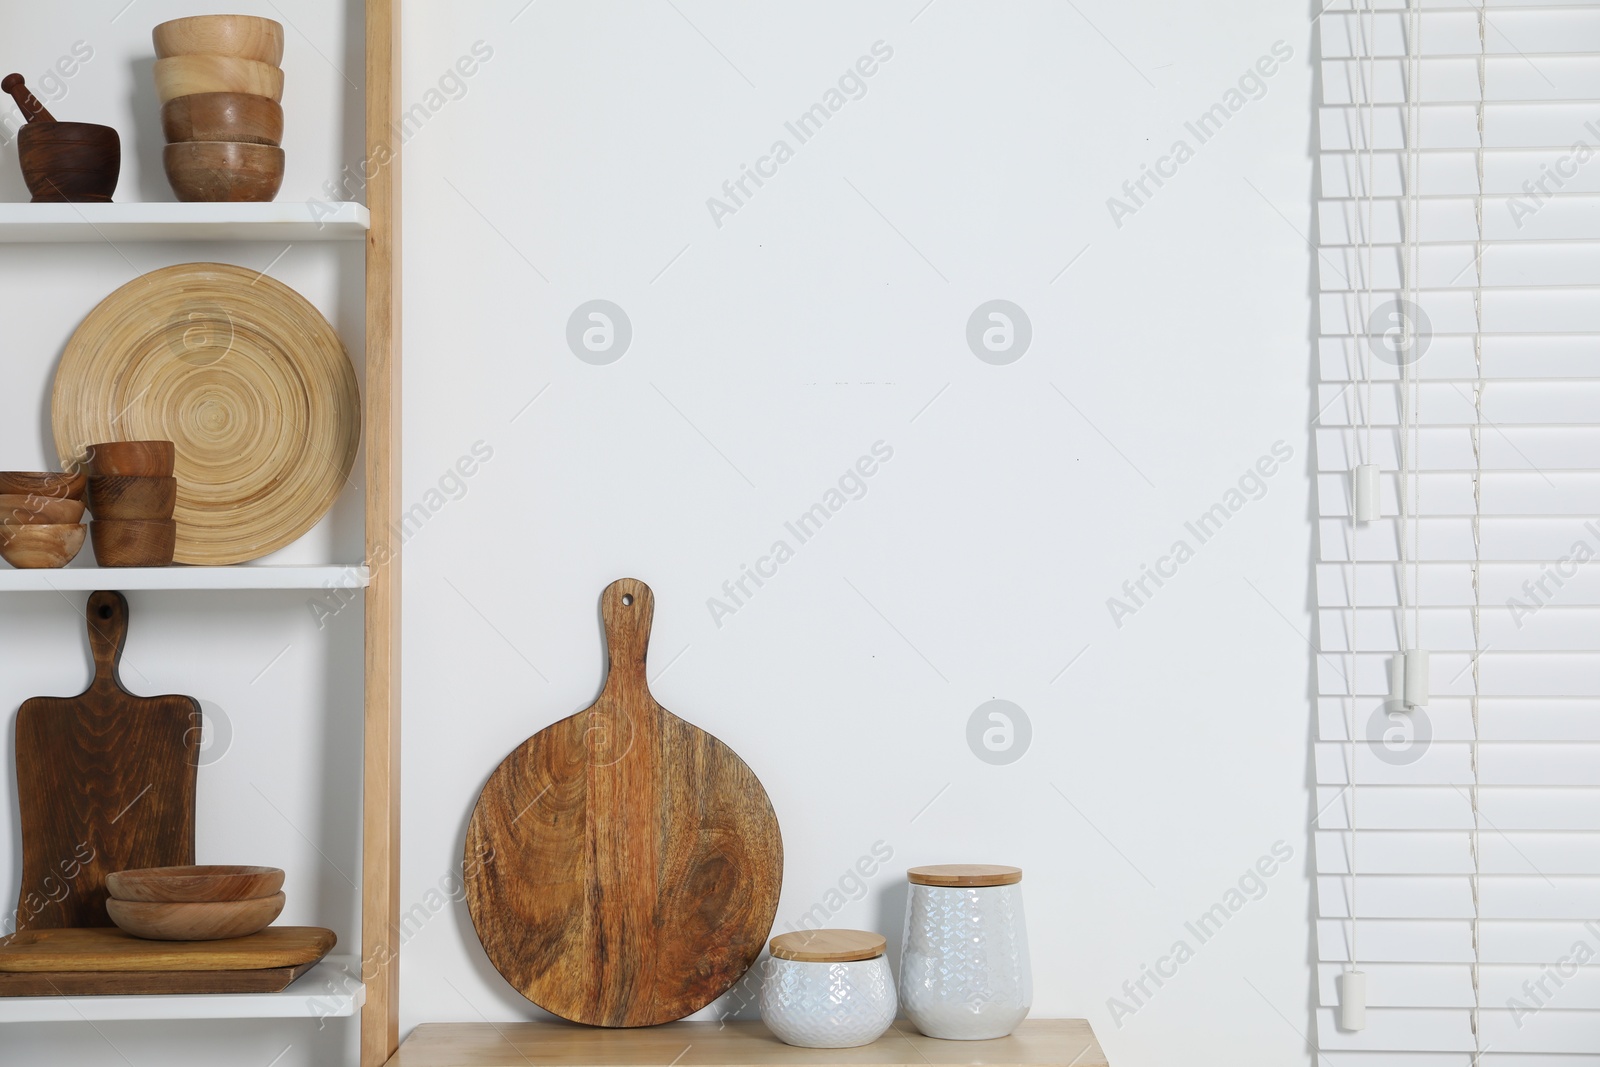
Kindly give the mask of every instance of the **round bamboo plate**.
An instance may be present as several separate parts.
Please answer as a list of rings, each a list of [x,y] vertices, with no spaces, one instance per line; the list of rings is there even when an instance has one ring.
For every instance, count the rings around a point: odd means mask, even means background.
[[[126,440],[172,440],[176,446],[176,563],[215,565],[237,564],[267,555],[302,536],[326,513],[349,477],[360,441],[360,400],[354,369],[333,328],[307,300],[275,279],[230,265],[192,262],[150,272],[115,291],[92,311],[69,341],[55,377],[51,415],[56,445],[65,469],[79,469],[92,442]]]

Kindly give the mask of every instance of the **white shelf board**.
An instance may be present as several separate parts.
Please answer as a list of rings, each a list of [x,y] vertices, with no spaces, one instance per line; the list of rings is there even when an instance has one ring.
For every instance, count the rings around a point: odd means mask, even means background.
[[[281,590],[330,588],[349,589],[365,588],[370,582],[369,568],[359,564],[303,565],[174,566],[153,568],[104,568],[88,566],[51,569],[0,570],[0,592],[95,590]]]
[[[209,1019],[320,1018],[352,1016],[366,1001],[366,991],[359,981],[359,957],[329,955],[283,991],[269,994],[127,995],[55,997],[0,997],[0,1023],[194,1020]]]
[[[353,202],[311,203],[301,202],[231,203],[0,203],[0,243],[69,243],[251,240],[297,242],[364,239],[371,223],[367,207]]]

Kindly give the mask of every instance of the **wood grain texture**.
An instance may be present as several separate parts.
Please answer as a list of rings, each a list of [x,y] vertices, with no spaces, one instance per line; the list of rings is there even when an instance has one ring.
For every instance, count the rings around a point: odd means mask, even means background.
[[[215,92],[234,92],[264,96],[281,103],[284,84],[284,72],[276,66],[255,60],[220,55],[190,54],[158,59],[152,68],[158,97],[162,104],[184,96]]]
[[[115,129],[103,125],[79,122],[31,122],[17,131],[18,160],[33,202],[110,202],[120,178],[121,149],[120,136]]]
[[[175,520],[114,520],[97,518],[90,525],[94,556],[100,567],[157,567],[169,565],[173,562],[177,530]]]
[[[984,1041],[943,1041],[919,1035],[905,1020],[898,1020],[893,1029],[870,1045],[841,1049],[811,1049],[783,1044],[758,1021],[680,1022],[644,1030],[600,1031],[554,1022],[425,1024],[414,1029],[389,1067],[662,1067],[876,1067],[1108,1067],[1107,1061],[1086,1019],[1027,1019],[1010,1037]]]
[[[361,972],[367,995],[360,1016],[360,1067],[381,1067],[399,1044],[400,788],[400,656],[401,546],[397,536],[401,506],[401,321],[400,142],[392,135],[402,107],[400,79],[401,0],[365,0],[365,168],[370,219],[365,258],[365,548],[371,579],[364,598],[365,651],[364,656]]]
[[[157,57],[162,59],[183,55],[220,55],[252,60],[278,66],[282,61],[284,46],[284,30],[281,24],[271,19],[255,16],[222,14],[190,16],[160,23],[152,29],[152,40]]]
[[[57,996],[243,994],[281,992],[319,962],[314,960],[308,963],[291,967],[257,970],[208,971],[82,972],[0,973],[0,996]]]
[[[321,927],[274,927],[249,936],[223,941],[184,942],[144,940],[115,928],[42,930],[21,932],[0,940],[0,972],[140,972],[166,969],[192,971],[260,970],[305,965],[321,958],[338,943],[334,932]]]
[[[180,202],[272,202],[280,191],[285,171],[285,154],[283,148],[272,145],[240,142],[190,141],[167,144],[163,150],[164,170],[174,194]]]
[[[133,901],[204,902],[251,899],[278,893],[285,882],[285,871],[274,867],[238,865],[194,865],[120,871],[107,875],[108,892],[117,899]]]
[[[86,530],[83,524],[0,524],[0,557],[17,569],[49,569],[62,567],[76,557],[82,547]]]
[[[0,472],[0,493],[30,495],[57,498],[82,499],[85,491],[87,476],[81,469],[70,473],[54,472],[20,472],[14,471]]]
[[[984,864],[943,864],[914,867],[907,871],[908,880],[913,884],[947,887],[986,887],[1020,883],[1022,879],[1022,869],[1013,866]]]
[[[841,962],[867,960],[884,954],[887,940],[883,935],[866,931],[838,929],[792,931],[773,938],[769,946],[771,955],[777,958],[806,962]]]
[[[84,501],[77,500],[19,494],[0,494],[0,524],[77,524],[81,522],[84,510]]]
[[[173,517],[177,496],[177,483],[175,477],[96,476],[89,479],[88,504],[95,519],[102,520],[165,520]]]
[[[285,894],[280,891],[272,895],[239,900],[170,902],[134,901],[111,898],[106,903],[108,914],[119,928],[140,938],[169,941],[210,941],[248,936],[266,929],[281,913],[285,904]]]
[[[16,754],[23,863],[16,921],[19,932],[62,927],[104,927],[112,925],[105,909],[107,872],[127,869],[192,864],[194,860],[196,773],[199,757],[201,712],[198,702],[186,696],[137,697],[122,687],[117,671],[128,628],[128,605],[120,593],[101,591],[90,595],[85,613],[95,673],[88,689],[78,697],[35,697],[22,704],[16,719]]]
[[[610,662],[604,688],[594,705],[541,731],[510,754],[490,777],[477,803],[467,831],[467,901],[478,935],[497,970],[530,1001],[568,1020],[610,1027],[647,1026],[681,1018],[705,1006],[735,983],[756,959],[771,928],[782,878],[782,845],[777,821],[765,791],[750,768],[725,744],[662,708],[649,693],[645,670],[654,599],[647,584],[623,578],[609,585],[600,598]]]
[[[135,278],[102,300],[72,334],[55,373],[51,410],[52,432],[64,467],[76,470],[91,443],[120,437],[171,441],[175,444],[178,486],[176,562],[222,566],[256,559],[295,541],[319,521],[347,484],[361,441],[361,401],[354,369],[335,330],[306,298],[268,275],[223,263],[187,263],[162,268]]]
[[[146,440],[142,441],[109,441],[92,443],[88,446],[85,458],[91,476],[172,477],[175,467],[175,444],[170,440]]]
[[[284,126],[284,115],[281,105],[265,97],[241,93],[205,93],[176,98],[162,106],[161,115],[164,134],[168,142],[206,141],[215,142],[242,142],[281,146]]]

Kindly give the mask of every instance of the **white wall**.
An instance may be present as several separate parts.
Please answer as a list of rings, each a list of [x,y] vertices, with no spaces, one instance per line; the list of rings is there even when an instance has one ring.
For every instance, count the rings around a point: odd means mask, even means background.
[[[199,776],[197,851],[200,862],[272,863],[287,871],[285,922],[326,925],[338,932],[342,951],[357,951],[359,858],[361,626],[359,605],[318,628],[304,593],[130,593],[131,629],[122,672],[126,686],[139,694],[186,693],[202,701],[212,732]],[[363,314],[361,245],[318,244],[124,244],[109,246],[0,246],[7,388],[0,392],[0,469],[55,467],[49,424],[50,388],[59,356],[71,333],[98,301],[139,274],[181,261],[218,260],[265,269],[275,277],[306,295],[334,322],[360,370]],[[151,74],[151,25],[208,8],[181,0],[112,0],[54,5],[1,0],[7,70],[21,70],[58,119],[105,122],[120,130],[125,157],[116,200],[173,200],[160,167],[161,130]],[[362,63],[360,14],[313,0],[239,0],[230,9],[286,20],[286,200],[307,201],[359,151]],[[273,1023],[6,1025],[0,1035],[0,1064],[217,1063],[266,1064],[288,1047],[277,1067],[341,1062],[356,1047],[354,1024]],[[5,785],[0,791],[0,904],[10,915],[20,877],[20,844],[16,833],[13,713],[28,696],[79,693],[90,675],[81,594],[8,594],[0,598],[0,755]],[[318,528],[274,557],[275,562],[350,561],[362,554],[360,488],[345,494]],[[6,100],[4,142],[0,149],[0,200],[26,200],[11,133],[18,116]],[[48,92],[42,74],[81,40],[94,54],[65,84],[65,96]],[[87,545],[78,563],[93,562]]]
[[[1309,16],[1277,5],[977,3],[942,0],[870,4],[592,3],[499,1],[412,6],[406,17],[406,100],[417,101],[479,40],[494,52],[406,146],[406,497],[417,502],[480,440],[494,455],[407,546],[403,901],[421,905],[460,868],[465,822],[486,775],[524,737],[590,703],[602,679],[597,593],[623,574],[649,581],[657,595],[653,665],[657,698],[742,753],[767,786],[785,833],[786,863],[780,927],[815,905],[874,841],[892,845],[895,858],[832,922],[899,933],[906,865],[963,859],[1024,866],[1041,1015],[1089,1016],[1116,1064],[1309,1062],[1307,841],[1308,299]],[[487,965],[462,904],[450,904],[405,943],[402,1022],[525,1018],[532,1010]],[[745,606],[716,626],[706,603],[880,439],[894,456]],[[705,200],[758,155],[880,39],[894,57],[734,215],[715,226]],[[1116,628],[1104,602],[1158,557],[1279,440],[1294,456],[1143,609]],[[1032,318],[1033,348],[1009,367],[980,363],[963,339],[968,314],[993,297],[1015,301]],[[966,747],[967,717],[992,697],[1016,701],[1033,721],[1032,749],[1014,765],[989,766]],[[563,336],[572,310],[597,297],[626,309],[634,339],[620,361],[599,367],[576,359]],[[1183,129],[1281,39],[1294,57],[1205,145]],[[1184,930],[1280,840],[1294,857],[1207,945]],[[1118,229],[1105,200],[1183,136],[1198,149],[1172,180]],[[1106,1001],[1181,938],[1197,954],[1119,1029]]]

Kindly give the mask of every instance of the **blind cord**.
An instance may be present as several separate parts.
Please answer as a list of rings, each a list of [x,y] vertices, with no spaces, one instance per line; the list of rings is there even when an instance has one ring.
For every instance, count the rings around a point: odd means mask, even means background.
[[[1481,537],[1483,464],[1481,437],[1485,383],[1483,360],[1483,260],[1486,253],[1484,217],[1485,173],[1484,165],[1487,57],[1487,12],[1481,0],[1478,13],[1479,55],[1477,61],[1478,83],[1476,177],[1475,219],[1478,239],[1475,251],[1474,325],[1473,349],[1476,379],[1474,386],[1474,424],[1470,433],[1474,458],[1472,535],[1474,551],[1472,571],[1473,611],[1472,714],[1472,741],[1470,749],[1472,822],[1470,844],[1473,869],[1471,888],[1473,907],[1472,938],[1473,962],[1471,975],[1474,1001],[1471,1025],[1475,1048],[1473,1067],[1480,1063],[1483,1053],[1481,1021],[1482,1001],[1481,968],[1481,870],[1479,793],[1480,777],[1479,756],[1482,636],[1482,541]]]

